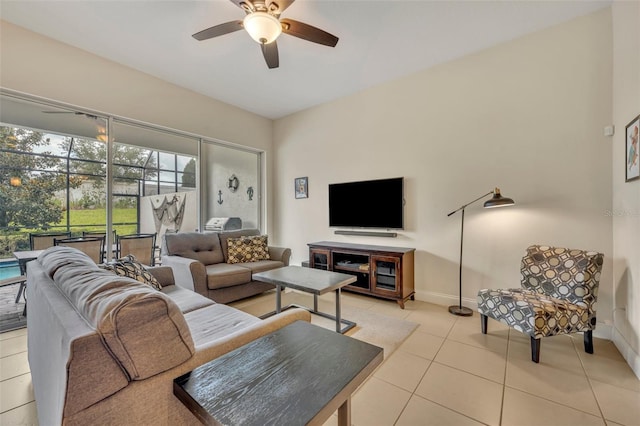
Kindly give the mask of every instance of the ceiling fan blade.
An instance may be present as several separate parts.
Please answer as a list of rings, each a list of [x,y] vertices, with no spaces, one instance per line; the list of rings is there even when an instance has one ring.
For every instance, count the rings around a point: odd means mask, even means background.
[[[84,117],[97,120],[99,118],[95,115],[76,111],[42,111],[42,113],[49,114],[73,114],[79,116],[84,116]]]
[[[267,9],[271,12],[277,16],[278,16],[290,6],[295,0],[272,0],[268,1]]]
[[[274,42],[267,44],[261,44],[262,52],[269,69],[279,68],[279,58],[277,44],[275,40]]]
[[[281,19],[282,27],[284,33],[306,40],[312,42],[332,47],[335,47],[339,39],[339,38],[331,34],[320,29],[304,23],[290,19]]]
[[[201,41],[216,37],[240,30],[243,28],[241,19],[236,21],[232,21],[217,25],[201,31],[192,35],[194,39]]]

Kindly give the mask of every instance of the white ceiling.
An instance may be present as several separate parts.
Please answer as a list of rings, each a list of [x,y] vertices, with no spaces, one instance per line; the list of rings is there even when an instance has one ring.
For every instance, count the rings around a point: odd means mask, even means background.
[[[282,15],[323,29],[341,38],[335,48],[315,44],[284,34],[278,40],[281,67],[271,70],[267,68],[259,46],[243,30],[199,43],[190,35],[216,24],[243,18],[244,12],[228,0],[167,0],[109,1],[82,0],[64,1],[0,0],[0,17],[4,20],[205,95],[272,119],[278,118],[444,62],[565,21],[610,5],[611,1],[569,0],[492,1],[316,0],[297,0]]]

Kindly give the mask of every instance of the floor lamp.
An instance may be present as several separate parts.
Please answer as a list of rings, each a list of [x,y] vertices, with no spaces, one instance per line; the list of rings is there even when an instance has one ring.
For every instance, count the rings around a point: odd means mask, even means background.
[[[498,187],[494,190],[489,192],[462,206],[448,214],[447,216],[450,216],[459,211],[462,211],[461,216],[461,232],[460,249],[459,272],[459,304],[457,305],[449,306],[448,310],[452,314],[460,316],[472,316],[473,312],[471,309],[462,306],[462,264],[463,246],[464,220],[465,208],[487,196],[493,194],[492,198],[484,203],[484,208],[489,208],[509,206],[515,204],[513,200],[502,196]]]

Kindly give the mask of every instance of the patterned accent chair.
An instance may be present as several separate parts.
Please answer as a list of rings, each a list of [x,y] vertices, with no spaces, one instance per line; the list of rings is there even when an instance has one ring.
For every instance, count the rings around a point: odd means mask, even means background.
[[[477,298],[483,335],[487,333],[487,319],[490,317],[530,336],[532,361],[539,363],[541,337],[583,332],[585,352],[593,353],[592,332],[596,325],[596,302],[603,261],[603,253],[572,249],[534,245],[529,247],[521,263],[521,288],[516,289],[480,290]]]

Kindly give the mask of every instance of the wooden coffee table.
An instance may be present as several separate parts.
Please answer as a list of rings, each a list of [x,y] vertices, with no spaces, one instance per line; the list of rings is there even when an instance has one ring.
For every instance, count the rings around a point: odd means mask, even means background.
[[[336,324],[336,332],[343,334],[347,331],[356,326],[356,323],[341,318],[341,307],[340,302],[341,288],[357,280],[354,275],[296,266],[287,266],[280,268],[253,274],[252,279],[276,285],[276,310],[265,314],[260,318],[265,318],[290,308],[295,307],[305,309],[316,315],[335,320]],[[289,288],[313,294],[314,300],[314,309],[295,304],[291,304],[284,307],[281,306],[281,296],[282,288]],[[318,310],[318,296],[329,292],[334,290],[335,296],[336,312],[335,316]]]
[[[321,425],[338,409],[338,425],[343,426],[351,425],[350,397],[383,360],[383,349],[359,340],[330,331],[303,321],[297,321],[209,362],[174,380],[174,394],[203,424],[232,426],[237,425]]]

